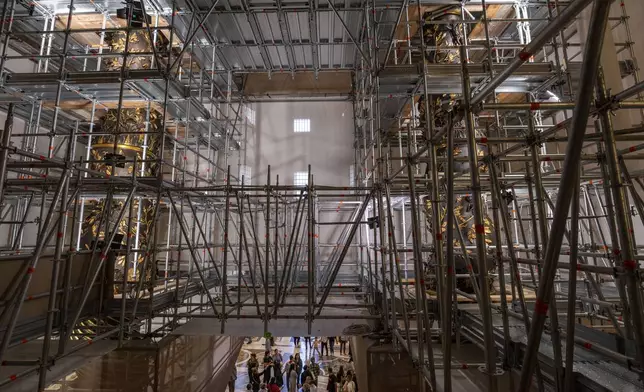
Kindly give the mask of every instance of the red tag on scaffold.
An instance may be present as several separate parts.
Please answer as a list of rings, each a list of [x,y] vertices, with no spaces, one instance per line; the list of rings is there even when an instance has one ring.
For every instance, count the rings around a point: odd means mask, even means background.
[[[542,300],[537,299],[535,303],[535,305],[534,309],[535,313],[544,315],[547,314],[548,308],[548,304],[541,301]]]

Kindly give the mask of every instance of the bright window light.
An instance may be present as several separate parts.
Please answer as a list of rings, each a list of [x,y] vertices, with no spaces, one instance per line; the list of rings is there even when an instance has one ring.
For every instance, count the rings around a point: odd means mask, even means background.
[[[294,127],[293,128],[295,133],[306,133],[310,132],[310,119],[294,119],[293,122]]]
[[[246,165],[240,165],[239,168],[239,180],[241,184],[242,178],[243,180],[243,185],[251,185],[251,167]]]
[[[245,116],[247,119],[249,124],[251,125],[255,125],[256,119],[256,114],[255,110],[247,106],[244,107],[244,112]]]
[[[293,182],[295,186],[306,186],[308,183],[308,173],[303,171],[301,172],[295,172],[294,175],[294,182]]]

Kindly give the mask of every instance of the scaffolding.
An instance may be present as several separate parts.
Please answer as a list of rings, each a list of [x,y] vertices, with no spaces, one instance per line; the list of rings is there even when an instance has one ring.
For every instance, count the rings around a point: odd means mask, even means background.
[[[454,371],[478,366],[489,391],[537,389],[575,390],[579,374],[607,389],[641,388],[641,367],[644,362],[644,321],[638,236],[644,222],[642,171],[632,168],[641,157],[644,103],[627,1],[589,0],[428,0],[319,2],[228,0],[210,2],[150,1],[118,3],[82,0],[21,2],[5,0],[2,10],[1,105],[6,114],[0,153],[0,262],[3,266],[0,305],[0,389],[38,374],[38,391],[55,381],[47,376],[57,362],[101,340],[122,348],[143,337],[167,345],[168,334],[197,319],[211,320],[223,336],[240,321],[260,323],[263,336],[273,335],[280,320],[302,322],[302,335],[311,335],[316,323],[327,321],[340,325],[344,334],[377,333],[410,354],[422,389],[451,391]],[[250,181],[245,159],[248,136],[255,128],[255,102],[351,100],[355,123],[353,185],[318,184],[310,165],[305,186],[272,175]],[[465,341],[482,347],[482,361],[459,361],[451,353]],[[26,360],[21,350],[28,345],[34,354]]]

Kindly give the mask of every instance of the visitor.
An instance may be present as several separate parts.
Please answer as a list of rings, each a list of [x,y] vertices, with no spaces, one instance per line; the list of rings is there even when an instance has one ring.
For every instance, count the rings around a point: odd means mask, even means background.
[[[329,341],[328,337],[321,337],[321,355],[324,356],[325,350],[326,348],[327,357],[329,353],[328,345]]]
[[[275,378],[278,373],[275,368],[274,364],[271,359],[271,361],[266,364],[263,371],[258,375],[263,376],[263,381],[264,383],[268,383],[271,379],[275,379]]]
[[[305,339],[305,349],[309,349],[312,348],[311,342],[311,338],[310,336],[307,336],[303,339]]]
[[[259,367],[259,363],[257,359],[256,353],[251,353],[249,359],[247,363],[247,367],[248,371],[249,379],[251,378],[251,375],[254,368],[258,368]]]
[[[332,373],[329,376],[328,380],[327,389],[325,389],[329,392],[337,392],[336,376]]]
[[[317,352],[319,356],[321,356],[320,349],[319,351],[320,344],[320,340],[316,337],[315,336],[313,343],[313,353]]]
[[[329,337],[328,338],[330,353],[332,355],[334,355],[334,353],[335,337],[333,336]]]
[[[347,342],[348,338],[345,336],[340,336],[339,339],[340,347],[340,351],[341,355],[345,355],[347,354],[346,350]]]
[[[297,391],[298,381],[298,375],[296,369],[295,363],[291,363],[289,367],[289,372],[287,378],[287,386],[288,392],[295,392]]]
[[[311,357],[308,368],[310,373],[313,375],[313,379],[315,384],[317,385],[317,381],[320,374],[320,365],[315,362],[315,358]]]
[[[345,375],[343,366],[340,366],[338,371],[336,375],[336,379],[338,383],[342,383],[344,380]]]
[[[303,362],[301,358],[299,353],[296,353],[295,356],[294,360],[296,367],[296,371],[298,375],[301,374],[301,373],[303,369]]]
[[[290,385],[290,370],[292,365],[295,369],[295,364],[293,355],[292,354],[289,358],[289,361],[286,363],[284,372],[286,376],[286,382],[287,390],[289,389]]]
[[[268,387],[268,391],[271,392],[280,392],[281,388],[280,387],[277,383],[275,378],[272,378],[269,382]]]
[[[281,369],[281,365],[283,361],[283,357],[282,355],[277,348],[274,351],[273,357],[272,357],[275,364]]]
[[[313,374],[309,371],[308,366],[304,365],[302,373],[300,377],[300,382],[303,386],[304,385],[308,377],[309,378],[313,379]]]
[[[266,365],[266,364],[272,361],[272,356],[271,358],[270,351],[268,350],[266,350],[263,359],[263,363],[265,367]]]
[[[300,337],[293,337],[293,342],[295,347],[299,347],[300,341]]]
[[[353,378],[352,372],[349,369],[346,374],[346,378],[343,385],[341,392],[356,392],[355,385]]]
[[[260,389],[261,382],[259,374],[258,369],[257,367],[254,367],[250,376],[249,377],[249,382],[252,387],[253,392],[258,392]]]

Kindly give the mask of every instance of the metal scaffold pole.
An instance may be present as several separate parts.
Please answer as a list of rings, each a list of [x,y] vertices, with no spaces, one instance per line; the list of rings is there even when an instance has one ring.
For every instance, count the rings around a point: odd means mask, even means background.
[[[585,133],[593,94],[594,84],[597,77],[601,50],[601,42],[606,26],[611,1],[598,0],[594,3],[588,39],[589,43],[586,47],[581,77],[582,82],[577,98],[578,104],[573,114],[571,130],[569,136],[557,200],[545,253],[542,273],[540,278],[531,326],[518,390],[522,391],[527,390],[531,382],[549,303],[552,297],[553,282],[557,267],[558,254],[561,248],[568,211],[574,188],[569,186],[577,177],[583,137]]]

